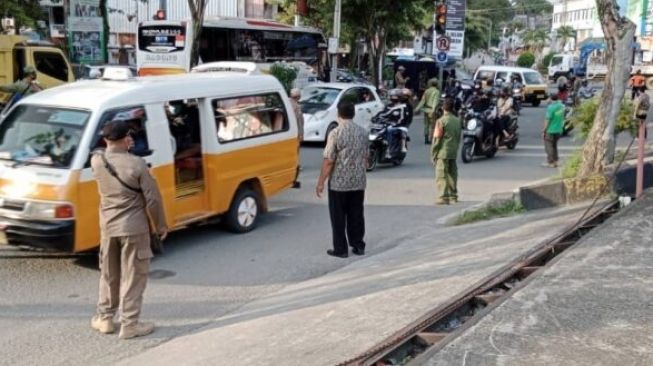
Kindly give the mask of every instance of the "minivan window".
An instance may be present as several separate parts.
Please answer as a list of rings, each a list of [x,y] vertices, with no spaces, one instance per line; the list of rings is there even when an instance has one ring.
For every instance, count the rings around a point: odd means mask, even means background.
[[[131,134],[134,144],[130,149],[131,153],[138,156],[149,156],[152,152],[149,147],[146,129],[147,116],[143,106],[132,106],[130,107],[120,108],[107,111],[101,117],[96,134],[92,142],[91,151],[106,147],[105,141],[101,138],[100,133],[105,124],[112,121],[124,121],[131,127]]]
[[[490,80],[494,80],[494,75],[495,75],[494,71],[486,70],[479,70],[476,76],[476,80],[483,80],[485,79]]]
[[[258,137],[289,130],[289,124],[285,108],[282,99],[278,93],[270,93],[270,94],[247,96],[225,99],[217,99],[212,101],[212,106],[215,113],[215,117],[218,133],[218,140],[221,142],[226,142]]]
[[[0,127],[0,159],[13,161],[26,164],[34,164],[64,168],[69,167],[79,145],[86,124],[90,115],[90,111],[71,109],[47,107],[32,105],[19,105],[7,116]]]
[[[540,74],[535,72],[527,72],[523,73],[526,84],[532,85],[535,84],[544,84],[544,82],[542,79]]]
[[[34,57],[36,68],[38,71],[56,79],[63,81],[68,81],[68,68],[65,60],[61,54],[53,52],[38,51],[34,53]]]

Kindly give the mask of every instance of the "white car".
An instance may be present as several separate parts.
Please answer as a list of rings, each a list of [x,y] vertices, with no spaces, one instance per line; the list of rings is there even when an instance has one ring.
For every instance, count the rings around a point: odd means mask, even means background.
[[[369,130],[372,118],[384,109],[384,105],[376,92],[374,87],[369,85],[348,83],[320,83],[303,88],[300,103],[304,118],[304,141],[311,142],[325,142],[329,132],[337,126],[337,104],[342,100],[347,99],[353,101],[356,107],[354,122]]]

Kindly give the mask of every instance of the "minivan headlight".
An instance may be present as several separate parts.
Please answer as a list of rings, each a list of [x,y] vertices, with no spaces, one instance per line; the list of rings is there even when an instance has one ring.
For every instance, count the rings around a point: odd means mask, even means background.
[[[65,203],[32,202],[27,202],[23,211],[26,218],[49,220],[54,219],[70,219],[74,218],[74,208],[71,204]]]

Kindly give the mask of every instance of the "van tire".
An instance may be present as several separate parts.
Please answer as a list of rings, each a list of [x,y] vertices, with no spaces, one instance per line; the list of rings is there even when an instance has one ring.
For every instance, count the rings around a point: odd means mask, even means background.
[[[327,140],[328,142],[328,137],[331,132],[338,126],[336,122],[332,122],[327,128],[325,134],[324,143],[326,144]]]
[[[238,190],[233,200],[225,218],[225,222],[229,231],[236,233],[245,233],[253,230],[257,225],[259,215],[261,211],[261,207],[259,195],[254,191],[248,188],[243,187]]]
[[[653,77],[648,77],[646,81],[646,86],[648,90],[652,90],[653,88]]]
[[[539,99],[535,99],[532,103],[533,108],[534,107],[538,107],[540,105],[541,101]]]

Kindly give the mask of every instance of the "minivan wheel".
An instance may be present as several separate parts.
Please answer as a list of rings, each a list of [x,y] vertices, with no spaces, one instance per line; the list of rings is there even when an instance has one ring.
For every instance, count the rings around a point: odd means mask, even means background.
[[[326,143],[328,139],[328,137],[333,130],[337,127],[337,123],[333,122],[327,127],[327,129],[325,135],[325,137],[324,142]]]
[[[254,191],[248,188],[240,188],[234,198],[226,217],[227,228],[234,233],[245,233],[254,229],[258,222],[259,211],[260,206],[258,194]]]

